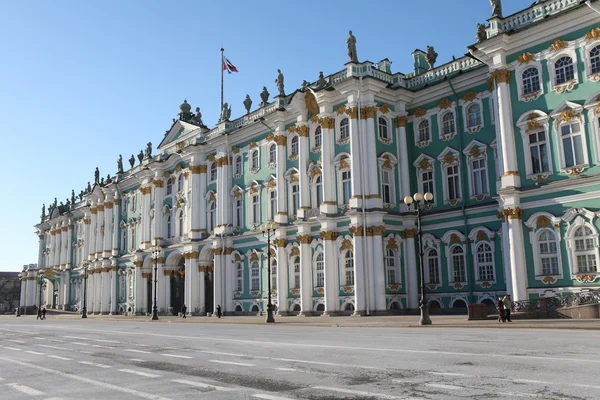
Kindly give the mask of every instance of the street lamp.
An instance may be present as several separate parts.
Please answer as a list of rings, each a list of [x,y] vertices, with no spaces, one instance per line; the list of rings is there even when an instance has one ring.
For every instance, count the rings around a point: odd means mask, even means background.
[[[42,289],[46,287],[47,284],[46,283],[44,280],[45,277],[41,274],[38,274],[39,294],[39,305],[38,309],[41,310],[42,306]]]
[[[82,264],[82,266],[84,270],[84,287],[83,302],[82,317],[80,318],[87,318],[87,314],[86,301],[87,296],[86,291],[87,293],[87,276],[88,276],[87,272],[89,265],[89,261],[85,260],[84,260]]]
[[[154,300],[152,320],[158,320],[157,301],[157,275],[158,277],[157,270],[158,258],[161,252],[161,248],[157,245],[157,241],[155,241],[155,245],[152,249],[152,256],[154,259]]]
[[[272,303],[271,294],[271,266],[270,245],[270,241],[272,236],[274,236],[277,226],[276,222],[271,221],[261,226],[261,231],[263,236],[267,238],[267,245],[268,267],[268,297],[267,312],[267,316],[266,323],[274,323],[273,310],[274,307]]]
[[[420,313],[421,313],[419,325],[431,325],[432,323],[429,314],[429,305],[426,299],[424,272],[424,256],[422,230],[421,219],[421,211],[431,209],[433,205],[433,194],[428,191],[424,194],[418,192],[411,196],[405,196],[404,201],[410,212],[412,204],[416,213],[419,242],[420,277],[421,283],[421,290]]]
[[[18,299],[19,297],[17,310],[16,317],[21,317],[20,310],[21,295],[22,285],[21,274],[19,274],[19,284],[20,282],[19,289],[19,294]]]

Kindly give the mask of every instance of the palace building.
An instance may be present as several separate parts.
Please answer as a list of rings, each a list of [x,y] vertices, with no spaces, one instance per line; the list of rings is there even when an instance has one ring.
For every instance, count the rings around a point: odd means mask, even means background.
[[[469,46],[467,55],[438,66],[434,48],[413,51],[414,72],[392,72],[390,60],[359,62],[349,37],[349,60],[342,69],[287,94],[281,93],[240,117],[231,119],[226,105],[217,126],[207,127],[186,101],[155,153],[148,149],[110,178],[99,180],[66,205],[53,204],[37,226],[39,238],[38,263],[23,269],[22,307],[37,305],[38,281],[47,282],[40,295],[47,307],[81,311],[87,270],[87,312],[97,314],[144,314],[153,311],[155,266],[159,314],[177,313],[184,304],[192,315],[204,315],[220,304],[225,314],[266,312],[269,278],[274,305],[279,314],[376,314],[414,310],[419,307],[420,279],[419,231],[414,210],[405,206],[403,198],[416,192],[434,194],[432,208],[422,211],[422,255],[427,297],[432,308],[463,308],[472,303],[491,303],[508,292],[518,301],[599,288],[600,139],[600,14],[578,0],[545,0],[504,18],[497,9],[486,25],[478,25],[476,43]],[[278,224],[269,246],[260,229],[268,220]]]

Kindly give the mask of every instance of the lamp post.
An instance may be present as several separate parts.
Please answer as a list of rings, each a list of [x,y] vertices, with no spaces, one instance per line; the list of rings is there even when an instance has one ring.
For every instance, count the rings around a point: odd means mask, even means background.
[[[157,244],[155,241],[155,245],[152,249],[152,256],[154,260],[154,288],[153,311],[152,320],[158,320],[157,301],[157,276],[158,278],[157,270],[158,258],[161,252],[161,248]]]
[[[19,288],[18,305],[17,310],[16,317],[21,317],[20,310],[21,295],[22,285],[21,274],[19,274],[19,284],[20,282]]]
[[[431,325],[432,323],[429,314],[429,305],[426,298],[424,272],[424,256],[422,230],[421,219],[421,210],[429,210],[433,205],[433,193],[427,192],[424,194],[417,192],[412,197],[407,195],[404,199],[404,202],[407,206],[409,211],[411,211],[411,205],[413,206],[416,213],[419,242],[420,277],[421,283],[421,288],[420,315],[419,325]]]
[[[38,274],[39,294],[39,305],[38,309],[41,310],[42,306],[42,289],[46,287],[47,284],[46,283],[44,280],[45,277],[41,274]]]
[[[84,260],[82,264],[82,266],[84,270],[84,289],[83,300],[82,319],[87,318],[87,310],[86,306],[87,292],[87,278],[88,274],[87,273],[89,265],[89,261],[85,260]]]
[[[274,307],[272,303],[271,292],[271,266],[270,245],[270,241],[272,236],[274,236],[277,225],[275,222],[271,221],[261,226],[261,231],[263,236],[267,238],[267,246],[268,268],[268,297],[267,312],[267,316],[266,323],[274,323],[273,309]]]

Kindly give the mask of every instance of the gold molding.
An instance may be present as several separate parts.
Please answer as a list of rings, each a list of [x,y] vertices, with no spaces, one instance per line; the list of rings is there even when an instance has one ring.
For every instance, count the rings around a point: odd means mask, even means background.
[[[365,107],[361,109],[361,119],[365,119],[374,118],[375,114],[376,116],[377,108],[372,106],[370,107]]]
[[[503,176],[519,176],[519,172],[517,171],[508,171],[504,172]]]
[[[283,247],[287,246],[288,242],[287,239],[281,238],[280,239],[276,239],[274,240],[274,244],[278,247]]]
[[[534,55],[532,53],[528,52],[523,52],[517,59],[517,60],[521,65],[523,64],[527,64],[534,59]]]
[[[415,229],[407,229],[403,231],[403,234],[404,238],[413,238],[416,236],[417,230]]]
[[[386,102],[379,107],[380,112],[384,114],[387,114],[389,111],[389,106]]]
[[[278,135],[274,137],[274,139],[275,143],[279,146],[285,146],[287,143],[287,137],[283,135]]]
[[[358,117],[358,108],[356,107],[352,107],[350,108],[346,108],[345,111],[348,116],[352,119],[357,119]]]
[[[559,39],[555,39],[551,45],[550,48],[553,52],[557,52],[567,47],[567,43],[563,40]]]
[[[426,110],[422,108],[418,108],[414,111],[413,115],[418,118],[424,116],[426,114]]]
[[[478,95],[476,92],[472,91],[468,91],[463,95],[461,99],[466,102],[470,102],[476,99]]]
[[[297,241],[302,244],[310,244],[312,240],[312,237],[309,235],[298,235],[296,238]]]
[[[437,107],[440,109],[446,109],[450,107],[452,103],[448,98],[442,98],[438,104]]]
[[[320,233],[320,237],[324,240],[336,240],[339,235],[339,233],[334,231],[321,231]]]

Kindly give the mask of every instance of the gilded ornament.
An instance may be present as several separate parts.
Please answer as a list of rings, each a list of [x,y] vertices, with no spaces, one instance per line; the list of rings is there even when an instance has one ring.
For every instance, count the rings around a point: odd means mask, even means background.
[[[398,244],[396,240],[397,239],[391,238],[388,242],[386,248],[389,249],[396,249],[398,248]]]
[[[492,72],[496,84],[502,83],[509,84],[510,80],[510,71],[506,69],[500,69]]]
[[[325,117],[320,120],[320,122],[321,124],[324,129],[333,129],[335,125],[335,119],[330,117]]]
[[[407,122],[408,122],[408,117],[406,116],[399,116],[395,118],[395,124],[396,128],[403,127],[405,127]]]
[[[456,282],[453,286],[455,290],[456,289],[459,290],[463,288],[464,286],[460,283]]]
[[[541,124],[537,121],[533,120],[529,120],[528,122],[527,120],[527,132],[538,130],[541,128]]]
[[[235,249],[231,247],[227,247],[226,249],[225,247],[225,251],[224,254],[227,255],[231,255],[235,250]],[[195,252],[196,254],[195,258],[197,258],[199,253]]]
[[[501,212],[504,217],[508,219],[522,219],[522,209],[518,207],[514,207],[516,208],[511,208],[503,209]]]
[[[488,236],[485,231],[479,230],[476,237],[478,241],[484,241],[489,240]]]
[[[269,180],[271,181],[268,181],[266,185],[268,189],[271,189],[276,188],[277,184],[278,183],[274,180]]]
[[[546,284],[553,284],[557,281],[556,280],[554,277],[550,276],[545,276],[542,280],[543,283]]]
[[[453,233],[450,237],[450,243],[460,243],[460,237],[458,235],[454,234]]]
[[[347,250],[351,250],[353,247],[351,241],[347,239],[344,239],[341,244],[340,249],[340,251]]]
[[[332,231],[321,231],[320,233],[320,237],[324,240],[333,240],[337,239],[338,235],[339,235],[338,232]]]
[[[352,119],[357,119],[358,117],[358,108],[356,107],[350,107],[352,108],[347,108],[345,111],[348,116]]]
[[[517,171],[508,171],[504,172],[503,176],[519,176],[519,172]]]
[[[365,119],[374,118],[375,114],[376,116],[377,108],[375,107],[365,107],[361,109],[361,119]]]
[[[283,247],[287,246],[288,242],[287,239],[286,239],[280,238],[282,239],[276,239],[274,240],[274,244],[278,247]]]
[[[258,261],[258,254],[255,252],[253,252],[250,257],[250,260],[253,261]]]
[[[304,125],[300,125],[297,130],[300,137],[304,137],[308,138],[309,136],[309,130],[308,126]]]
[[[549,218],[545,216],[539,216],[536,221],[537,226],[540,228],[547,228],[549,225],[550,227],[551,222]]]
[[[429,159],[423,158],[419,163],[419,168],[423,170],[431,169],[432,165]]]
[[[598,39],[600,39],[600,28],[595,28],[591,30],[585,35],[587,41],[589,42],[594,41]]]
[[[300,251],[298,246],[294,246],[291,248],[290,255],[293,256],[298,256],[300,255]]]
[[[517,59],[517,60],[521,65],[523,64],[527,64],[534,59],[534,55],[532,53],[528,52],[523,52]]]
[[[418,108],[414,111],[413,115],[418,118],[424,116],[426,114],[426,110],[422,108]]]
[[[344,106],[339,106],[335,111],[338,115],[346,113],[346,107]]]
[[[443,161],[444,163],[449,165],[454,163],[457,159],[455,155],[450,153],[448,154],[447,154],[443,157]]]
[[[379,109],[381,113],[386,114],[389,112],[389,108],[388,104],[385,103],[381,105]]]
[[[416,234],[417,230],[415,229],[407,229],[403,231],[403,234],[404,238],[414,238]]]
[[[307,109],[311,115],[317,115],[319,112],[319,106],[314,96],[311,92],[306,92],[305,95],[305,104]]]
[[[470,102],[476,99],[477,97],[477,93],[473,91],[469,91],[465,93],[461,99],[466,102]]]
[[[363,234],[363,227],[361,226],[350,226],[348,230],[350,234],[356,237],[357,236],[362,236]]]
[[[179,172],[184,168],[179,164],[175,167],[175,169],[178,173]]]
[[[560,114],[560,120],[564,122],[567,122],[579,116],[580,115],[576,113],[571,109],[565,109],[567,110],[563,110]]]
[[[252,149],[256,147],[257,147],[257,143],[255,141],[251,141],[249,144],[249,148]]]
[[[341,169],[350,168],[350,163],[349,165],[348,159],[349,158],[345,157],[340,160],[340,167]]]
[[[382,226],[372,226],[372,232],[373,236],[382,236],[385,230],[385,226],[381,225]]]
[[[97,214],[97,208],[90,208],[91,215],[92,214],[94,215]]]
[[[302,244],[310,244],[312,240],[311,236],[309,235],[300,235],[296,237],[296,239],[297,241]]]
[[[390,161],[390,159],[386,159],[386,160],[382,165],[382,167],[388,169],[392,169],[391,159]]]
[[[554,40],[550,47],[550,48],[553,52],[557,52],[567,47],[567,43],[563,40],[559,39],[555,39],[557,40]]]
[[[480,286],[484,288],[488,288],[492,286],[490,282],[486,281],[480,283]]]
[[[480,157],[483,153],[482,152],[478,147],[474,146],[473,146],[469,152],[470,157],[472,158],[476,158]]]
[[[223,248],[219,247],[215,247],[214,249],[213,247],[213,254],[216,255],[222,255],[223,253]]]
[[[167,171],[166,171],[163,173],[163,177],[168,178],[169,178],[171,174]]]
[[[445,98],[441,99],[437,106],[440,109],[446,109],[450,107],[452,103],[448,98]]]
[[[266,140],[268,141],[272,141],[274,139],[274,135],[271,133],[270,133],[266,136]]]
[[[320,117],[319,119],[318,115],[314,115],[308,120],[311,122],[315,123],[319,123]]]
[[[495,89],[494,81],[494,77],[495,76],[491,75],[490,76],[487,80],[488,87],[488,91],[491,92]]]
[[[237,154],[240,152],[240,148],[236,146],[235,145],[232,149],[232,153]]]
[[[216,155],[215,154],[211,154],[207,157],[208,161],[213,162],[215,161],[216,157]]]
[[[322,172],[320,168],[313,168],[311,171],[311,178],[313,178],[317,176],[322,174]]]
[[[285,146],[287,142],[287,137],[283,135],[279,135],[275,136],[274,140],[278,146]]]

